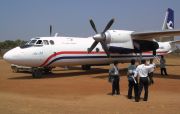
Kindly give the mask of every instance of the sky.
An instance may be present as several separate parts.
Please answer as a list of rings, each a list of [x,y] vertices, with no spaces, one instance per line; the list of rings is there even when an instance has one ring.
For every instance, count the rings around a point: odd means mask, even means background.
[[[111,18],[115,18],[115,22],[111,28],[112,29],[119,29],[128,30],[139,31],[161,30],[167,8],[172,8],[175,12],[175,28],[180,29],[180,0],[0,0],[0,41],[9,40],[17,40],[15,39],[27,40],[34,37],[45,36],[49,36],[49,26],[52,25],[53,27],[53,34],[57,33],[61,36],[87,37],[95,34],[89,23],[89,19],[93,19],[99,32],[102,32],[104,28]],[[176,39],[180,39],[179,37]]]

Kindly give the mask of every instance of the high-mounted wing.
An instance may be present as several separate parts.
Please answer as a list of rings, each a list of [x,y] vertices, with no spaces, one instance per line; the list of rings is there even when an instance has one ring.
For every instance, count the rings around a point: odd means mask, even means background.
[[[170,41],[170,43],[173,43],[180,44],[180,40],[176,40],[174,41]]]
[[[180,36],[180,30],[166,30],[164,31],[158,31],[144,32],[133,32],[131,35],[133,39],[145,40],[152,39],[160,37],[167,37],[176,36]]]

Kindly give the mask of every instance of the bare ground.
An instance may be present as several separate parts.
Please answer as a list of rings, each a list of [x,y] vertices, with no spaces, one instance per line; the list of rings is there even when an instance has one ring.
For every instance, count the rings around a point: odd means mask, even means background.
[[[150,87],[149,99],[147,102],[141,101],[137,103],[132,100],[126,98],[128,85],[125,70],[121,70],[121,78],[120,82],[121,94],[120,96],[111,96],[111,84],[107,80],[107,74],[109,66],[95,67],[89,71],[83,71],[78,67],[73,67],[69,70],[65,70],[62,68],[58,68],[54,69],[53,74],[47,75],[40,79],[33,79],[29,73],[13,73],[10,68],[11,65],[0,59],[0,114],[47,114],[60,113],[87,114],[85,113],[92,114],[130,114],[180,114],[180,58],[172,56],[167,58],[168,66],[167,68],[169,75],[165,77],[159,76],[159,70],[157,67],[155,74],[155,84]],[[128,64],[120,64],[120,68],[125,68]]]

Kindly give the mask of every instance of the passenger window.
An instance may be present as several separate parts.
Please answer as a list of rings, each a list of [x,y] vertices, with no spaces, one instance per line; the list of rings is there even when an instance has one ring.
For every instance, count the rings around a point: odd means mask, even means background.
[[[43,40],[44,45],[49,45],[49,44],[48,40]]]
[[[38,40],[36,44],[40,45],[43,44],[42,40]]]
[[[50,44],[53,45],[54,45],[54,41],[52,40],[50,40]]]

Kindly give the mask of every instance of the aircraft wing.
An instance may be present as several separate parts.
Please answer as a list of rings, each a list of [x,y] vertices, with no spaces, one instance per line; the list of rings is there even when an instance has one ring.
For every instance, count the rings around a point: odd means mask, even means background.
[[[162,37],[162,38],[165,37],[180,36],[180,30],[166,30],[164,31],[157,31],[143,32],[133,32],[131,35],[133,39],[145,40],[157,38]]]
[[[174,41],[169,42],[171,43],[175,43],[180,44],[180,40],[176,40]]]

